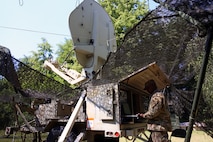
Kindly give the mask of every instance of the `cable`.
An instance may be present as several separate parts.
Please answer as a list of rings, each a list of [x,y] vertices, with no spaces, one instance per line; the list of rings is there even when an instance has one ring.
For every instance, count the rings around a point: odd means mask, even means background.
[[[19,0],[19,5],[22,6],[23,6],[24,2],[23,0]]]
[[[0,28],[8,29],[12,30],[16,30],[28,32],[40,33],[45,34],[54,35],[59,36],[63,36],[70,37],[70,35],[62,34],[54,33],[39,31],[31,30],[19,28],[10,27],[4,26],[0,26]]]

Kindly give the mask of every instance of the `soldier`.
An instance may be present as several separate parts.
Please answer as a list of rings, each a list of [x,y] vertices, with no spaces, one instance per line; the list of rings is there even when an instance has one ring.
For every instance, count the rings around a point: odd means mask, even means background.
[[[145,83],[145,87],[144,90],[145,90],[151,94],[153,94],[149,103],[149,107],[147,112],[143,114],[144,113],[139,113],[138,116],[144,118],[148,119],[147,129],[151,132],[151,134],[149,142],[169,142],[168,137],[168,131],[172,131],[172,129],[170,115],[168,108],[167,100],[162,92],[157,91],[157,87],[155,82],[154,80],[150,80]]]

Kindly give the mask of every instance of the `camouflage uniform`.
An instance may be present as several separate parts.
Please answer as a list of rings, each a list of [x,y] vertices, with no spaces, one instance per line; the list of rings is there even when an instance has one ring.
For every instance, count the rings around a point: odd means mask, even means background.
[[[163,93],[161,92],[157,92],[153,94],[150,101],[148,110],[143,116],[143,117],[148,119],[147,129],[151,131],[151,137],[153,142],[167,142],[168,140],[168,136],[167,131],[172,131],[171,121],[170,116],[170,114],[168,110],[168,105],[165,97]]]

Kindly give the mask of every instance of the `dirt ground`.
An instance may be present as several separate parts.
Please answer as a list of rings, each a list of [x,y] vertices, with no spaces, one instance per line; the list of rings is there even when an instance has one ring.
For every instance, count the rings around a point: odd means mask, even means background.
[[[213,142],[213,138],[212,138],[208,135],[202,131],[193,131],[192,135],[191,140],[190,142]],[[184,139],[178,138],[172,138],[172,142],[184,142]]]
[[[191,140],[190,142],[213,142],[213,138],[212,138],[208,135],[202,131],[193,131],[192,135]],[[13,136],[12,135],[8,138],[4,138],[3,135],[4,135],[4,131],[0,131],[0,142],[11,142],[11,141],[15,140],[15,142],[22,142],[21,137],[20,139],[20,134],[18,133],[14,138],[13,140]],[[179,138],[173,137],[172,140],[172,142],[184,142],[184,138]],[[124,138],[120,138],[120,142],[133,142],[131,141],[130,141]],[[31,134],[29,138],[29,135],[26,140],[27,141],[32,141],[32,137]],[[135,142],[144,142],[144,141],[137,139],[136,138]],[[45,140],[46,136],[46,135],[43,134],[44,138],[43,136],[42,140]],[[170,132],[169,135],[171,134]]]
[[[213,142],[213,138],[212,138],[208,135],[202,131],[193,131],[190,141],[191,142]],[[173,137],[171,138],[172,142],[184,142],[184,140],[186,139],[182,138]],[[121,138],[120,142],[132,142],[124,138]],[[136,139],[136,141],[134,142],[143,142],[142,140]],[[172,133],[169,133],[169,137],[171,134]]]

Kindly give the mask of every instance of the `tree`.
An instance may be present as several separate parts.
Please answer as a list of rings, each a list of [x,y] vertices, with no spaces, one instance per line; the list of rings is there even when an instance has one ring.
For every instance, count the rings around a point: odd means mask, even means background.
[[[204,121],[208,126],[212,126],[213,122],[213,118],[212,120],[213,114],[213,99],[212,95],[213,91],[212,82],[213,84],[213,78],[212,73],[213,73],[212,69],[213,65],[212,59],[213,61],[213,57],[212,55],[213,51],[211,51],[211,53],[209,57],[208,66],[206,72],[204,83],[202,87],[202,93],[199,104],[198,116],[197,120],[200,121]],[[193,67],[198,73],[201,68],[204,56],[204,52],[205,38],[203,39],[197,39],[196,43],[201,43],[199,44],[203,46],[195,46],[195,44],[190,44],[190,47],[187,53],[191,55],[192,52],[197,52],[197,56],[195,56],[194,60],[191,60],[190,63],[190,67]],[[195,77],[196,81],[198,81],[199,76],[199,72]]]
[[[49,60],[53,58],[53,52],[52,47],[48,42],[46,39],[42,38],[42,43],[38,44],[38,51],[36,52],[37,51],[32,51],[32,55],[28,56],[24,56],[26,57],[20,60],[25,63],[31,67],[36,70],[39,70],[40,72],[44,72],[47,70],[44,70],[42,66],[45,60]]]
[[[1,124],[0,129],[4,129],[6,127],[10,125],[15,125],[13,124],[11,123],[14,122],[14,116],[12,103],[8,103],[7,100],[11,98],[12,98],[11,94],[15,94],[14,88],[12,87],[6,79],[1,76],[0,77],[0,96],[1,100],[0,105],[0,122]]]
[[[59,48],[56,53],[58,57],[57,56],[57,61],[62,65],[67,66],[65,67],[73,69],[79,72],[81,72],[82,68],[82,67],[78,62],[76,58],[75,53],[73,47],[72,40],[68,39],[66,39],[64,44],[58,44]]]
[[[33,69],[38,71],[48,76],[49,77],[53,78],[57,80],[61,81],[52,71],[45,69],[43,65],[46,59],[47,60],[52,60],[53,58],[53,48],[48,42],[46,39],[42,38],[42,43],[38,44],[38,51],[31,51],[32,55],[26,56],[24,58],[20,59],[21,61]],[[19,70],[21,70],[20,68]]]
[[[38,51],[32,51],[32,55],[28,56],[25,56],[25,58],[22,58],[21,61],[26,64],[32,68],[53,79],[58,81],[63,84],[70,85],[63,79],[59,76],[55,74],[52,70],[45,69],[43,66],[45,60],[53,60],[53,52],[52,47],[48,42],[46,39],[42,38],[42,43],[38,44]],[[56,56],[56,62],[57,62],[59,66],[63,66],[67,68],[73,69],[81,73],[82,67],[77,61],[73,47],[72,40],[68,39],[65,39],[65,43],[61,44],[58,44],[58,49],[55,54]],[[23,70],[20,68],[19,67],[19,72],[23,72],[20,70]],[[26,77],[32,78],[29,76],[22,76],[28,78]],[[29,86],[29,83],[27,83],[25,84]],[[27,69],[23,69],[24,70],[26,70]]]
[[[25,88],[32,88],[32,87],[38,91],[44,89],[46,89],[50,83],[48,83],[48,79],[45,77],[43,77],[43,76],[46,76],[55,80],[59,82],[64,84],[64,80],[57,75],[52,71],[44,68],[43,63],[44,65],[45,60],[52,60],[53,58],[53,48],[48,42],[46,39],[42,38],[42,43],[38,44],[38,51],[32,51],[32,55],[26,56],[20,60],[25,64],[28,66],[22,66],[21,65],[18,69],[19,79],[22,83],[22,87]],[[44,84],[47,84],[41,86],[41,84],[35,82],[38,82],[38,80]],[[35,70],[34,73],[30,70]],[[41,74],[43,74],[44,75],[42,76]],[[46,80],[43,79],[46,78]],[[27,80],[31,79],[30,80],[30,81]],[[30,68],[32,69],[29,69]]]
[[[118,46],[120,43],[120,42],[123,38],[126,32],[130,29],[137,23],[141,20],[148,11],[148,6],[146,2],[146,0],[138,1],[140,0],[98,0],[98,1],[110,16],[114,24],[117,42]]]

